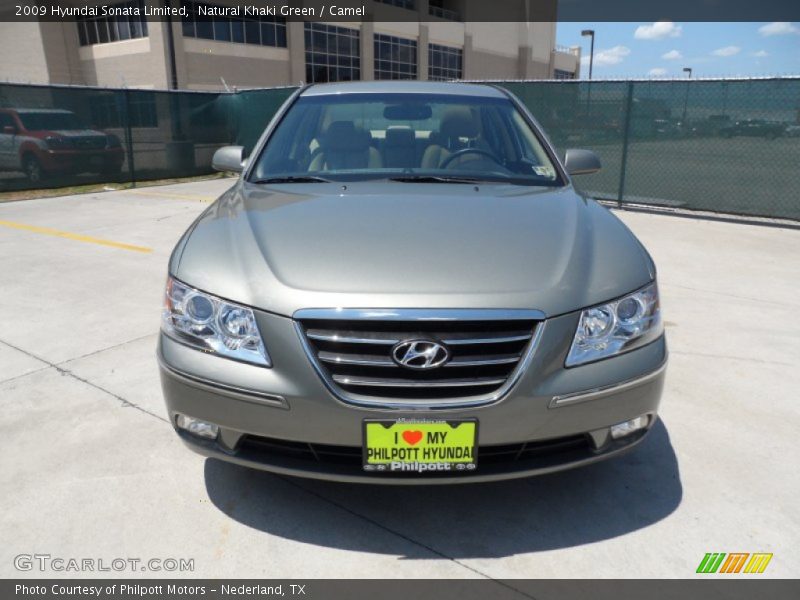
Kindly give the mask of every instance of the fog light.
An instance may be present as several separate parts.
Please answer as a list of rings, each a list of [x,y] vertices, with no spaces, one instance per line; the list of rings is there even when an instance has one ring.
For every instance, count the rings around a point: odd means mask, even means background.
[[[627,436],[635,432],[645,428],[648,424],[649,418],[645,415],[611,426],[610,431],[611,437],[614,439],[619,439]]]
[[[176,423],[178,427],[194,435],[208,439],[216,439],[219,429],[218,425],[188,416],[181,414],[177,414]]]

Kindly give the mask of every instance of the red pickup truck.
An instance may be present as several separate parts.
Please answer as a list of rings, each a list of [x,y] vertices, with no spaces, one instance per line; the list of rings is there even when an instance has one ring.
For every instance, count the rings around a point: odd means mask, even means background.
[[[99,173],[111,176],[119,175],[125,158],[125,153],[117,136],[85,127],[75,113],[60,109],[42,109],[0,108],[0,171],[23,171],[32,183],[40,183],[49,176],[85,173]]]

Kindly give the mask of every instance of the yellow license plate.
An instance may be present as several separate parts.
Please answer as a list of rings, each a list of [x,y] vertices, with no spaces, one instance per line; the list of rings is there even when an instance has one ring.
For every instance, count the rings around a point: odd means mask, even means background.
[[[399,419],[395,420],[364,420],[364,445],[363,470],[372,472],[417,473],[454,471],[459,472],[474,471],[477,467],[478,420],[474,419],[460,420]]]

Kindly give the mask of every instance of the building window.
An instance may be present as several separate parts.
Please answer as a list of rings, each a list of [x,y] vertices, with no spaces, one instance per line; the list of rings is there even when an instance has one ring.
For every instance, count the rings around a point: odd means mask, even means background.
[[[417,41],[381,34],[374,34],[374,76],[376,80],[397,79],[417,79]]]
[[[395,6],[402,8],[411,10],[415,10],[415,0],[375,0],[378,2]]]
[[[429,14],[432,16],[447,20],[456,21],[460,21],[460,15],[453,2],[449,0],[430,0],[429,5]]]
[[[86,46],[146,37],[148,36],[148,28],[146,19],[143,15],[144,11],[144,0],[134,0],[130,1],[107,5],[113,9],[138,8],[141,16],[86,17],[76,17],[76,23],[78,30],[79,42],[81,46]]]
[[[238,17],[206,16],[203,11],[213,7],[217,9],[218,5],[196,2],[184,1],[187,11],[187,16],[182,18],[183,37],[206,39],[217,41],[287,48],[286,19],[281,17]]]
[[[127,123],[124,117],[125,109],[125,100],[120,94],[103,94],[89,98],[89,108],[93,125],[101,129],[120,128],[126,127]],[[158,120],[155,94],[151,92],[130,90],[129,94],[128,109],[128,118],[131,128],[158,127]]]
[[[356,29],[345,28],[313,22],[304,22],[306,73],[306,83],[312,83],[346,81],[360,80],[360,31]]]
[[[461,79],[463,76],[463,49],[433,44],[429,44],[428,61],[428,76],[430,80],[446,80]]]
[[[554,69],[554,79],[567,80],[575,78],[575,74],[569,71],[558,69]]]

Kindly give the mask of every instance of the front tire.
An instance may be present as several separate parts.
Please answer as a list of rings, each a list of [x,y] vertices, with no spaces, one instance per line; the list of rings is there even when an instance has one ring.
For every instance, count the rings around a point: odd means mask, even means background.
[[[23,160],[23,169],[29,181],[33,184],[41,184],[45,179],[45,173],[39,160],[33,154],[27,154]]]

